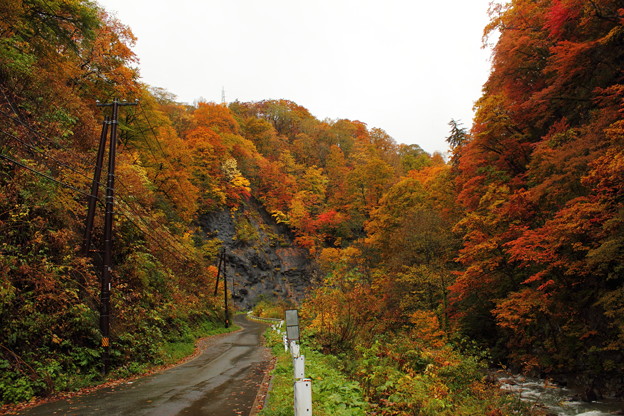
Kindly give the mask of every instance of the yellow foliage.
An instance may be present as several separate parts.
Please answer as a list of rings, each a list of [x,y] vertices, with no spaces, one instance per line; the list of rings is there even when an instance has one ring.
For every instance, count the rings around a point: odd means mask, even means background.
[[[411,333],[412,338],[416,338],[427,345],[434,348],[441,348],[445,343],[444,336],[444,332],[440,327],[437,316],[431,311],[425,310],[417,310],[410,317],[410,323],[412,324]]]

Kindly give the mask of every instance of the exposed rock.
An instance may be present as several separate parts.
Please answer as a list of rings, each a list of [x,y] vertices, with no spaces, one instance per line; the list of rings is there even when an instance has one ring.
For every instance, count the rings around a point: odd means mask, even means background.
[[[226,251],[226,271],[234,305],[242,309],[251,309],[261,298],[270,299],[285,299],[296,303],[301,300],[315,273],[315,268],[306,250],[294,244],[292,233],[285,224],[277,224],[268,212],[256,201],[252,200],[236,212],[225,210],[203,215],[200,219],[200,224],[206,235],[221,240]]]

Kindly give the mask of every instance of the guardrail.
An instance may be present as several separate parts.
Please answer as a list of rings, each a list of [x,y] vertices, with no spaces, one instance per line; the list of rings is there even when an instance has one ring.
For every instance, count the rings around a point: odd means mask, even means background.
[[[250,310],[247,314],[248,319],[265,322],[271,323],[275,323],[274,324],[283,322],[283,320],[278,318],[259,317],[257,316],[252,315]]]
[[[265,318],[253,316],[250,311],[247,315],[249,319],[270,323],[273,330],[279,333],[283,336],[284,347],[286,352],[290,351],[292,357],[294,374],[294,383],[293,387],[294,399],[294,416],[312,416],[312,402],[311,379],[305,377],[305,357],[300,352],[300,347],[295,340],[288,340],[286,332],[281,329],[284,325],[284,320],[275,318]]]

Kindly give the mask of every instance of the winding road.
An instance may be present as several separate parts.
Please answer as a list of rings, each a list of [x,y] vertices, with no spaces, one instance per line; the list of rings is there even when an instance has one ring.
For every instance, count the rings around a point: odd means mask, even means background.
[[[248,320],[240,314],[233,321],[244,330],[218,337],[210,341],[202,354],[190,361],[163,372],[113,387],[100,389],[93,393],[72,398],[48,403],[18,413],[27,416],[74,415],[112,415],[162,416],[185,415],[246,416],[250,414],[260,386],[270,365],[271,357],[267,349],[261,345],[261,335],[266,328],[264,324]]]

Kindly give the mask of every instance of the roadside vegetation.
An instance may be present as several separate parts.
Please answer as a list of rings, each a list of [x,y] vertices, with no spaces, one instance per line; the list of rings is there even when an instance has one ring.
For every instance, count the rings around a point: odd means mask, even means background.
[[[236,325],[231,325],[226,329],[222,322],[215,322],[206,320],[202,322],[194,328],[189,328],[188,325],[183,325],[176,336],[173,336],[166,340],[162,347],[162,351],[161,355],[162,365],[168,365],[177,363],[192,355],[196,350],[201,339],[217,335],[236,331],[241,328]],[[158,365],[159,360],[153,363]]]
[[[313,398],[313,414],[321,416],[364,416],[369,407],[363,396],[361,388],[357,382],[350,380],[342,370],[338,358],[331,356],[327,356],[304,346],[301,353],[305,356],[305,375],[312,380]],[[281,336],[278,332],[270,328],[264,333],[267,343],[277,360],[272,374],[271,389],[268,396],[268,402],[260,414],[264,416],[292,416],[294,407],[293,398],[293,369],[292,358],[289,352],[285,352]]]
[[[286,309],[294,308],[293,304],[284,300],[272,300],[265,297],[260,297],[255,306],[253,307],[252,312],[253,316],[263,318],[280,319],[284,319]]]
[[[111,373],[103,377],[99,366],[100,354],[99,349],[85,349],[81,352],[87,356],[83,359],[76,353],[70,357],[76,361],[64,363],[68,366],[64,369],[61,363],[53,361],[49,357],[45,362],[33,361],[34,365],[31,370],[43,371],[44,381],[40,382],[35,378],[17,378],[11,371],[0,371],[0,389],[6,403],[15,403],[28,401],[36,396],[51,395],[63,392],[75,392],[107,382],[114,382],[120,379],[131,378],[176,364],[193,355],[198,345],[198,341],[204,338],[216,335],[235,331],[241,328],[235,325],[225,328],[221,321],[215,322],[207,319],[195,324],[180,321],[175,330],[166,335],[161,337],[155,342],[138,345],[137,348],[146,348],[140,353],[136,351],[136,357],[144,357],[129,360],[120,353],[123,348],[117,345],[111,358],[117,364]],[[84,371],[82,366],[91,363],[93,369],[89,371]],[[68,370],[75,369],[76,373],[72,375],[65,374]],[[132,351],[126,348],[127,353]],[[0,370],[6,369],[5,365]],[[10,405],[5,407],[10,410]],[[120,342],[126,340],[122,338]]]
[[[536,414],[515,396],[501,391],[498,385],[486,375],[489,363],[485,354],[466,348],[453,347],[452,343],[447,343],[439,328],[420,326],[419,333],[386,333],[382,335],[371,335],[354,343],[352,349],[345,349],[338,353],[321,352],[322,347],[319,343],[319,332],[304,321],[302,329],[301,352],[305,357],[305,375],[312,380],[314,414],[329,415],[410,415],[436,416],[485,415],[491,416]],[[281,335],[273,329],[268,329],[265,335],[268,345],[277,359],[267,405],[261,415],[277,416],[293,414],[293,367],[290,353],[284,351]]]

